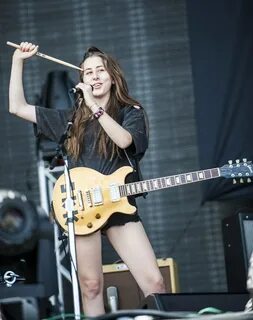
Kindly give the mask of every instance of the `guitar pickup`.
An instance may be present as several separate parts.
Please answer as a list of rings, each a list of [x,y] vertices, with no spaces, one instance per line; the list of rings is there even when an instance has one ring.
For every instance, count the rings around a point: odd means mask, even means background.
[[[98,186],[92,189],[93,198],[93,202],[95,206],[102,205],[103,203],[103,197],[101,187]]]
[[[112,202],[116,202],[120,201],[120,196],[119,187],[117,183],[114,183],[110,184],[110,192],[111,200]]]

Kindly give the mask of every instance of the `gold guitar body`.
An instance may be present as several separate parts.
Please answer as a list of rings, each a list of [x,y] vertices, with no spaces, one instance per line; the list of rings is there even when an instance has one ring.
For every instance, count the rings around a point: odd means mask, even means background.
[[[73,204],[75,234],[80,235],[87,235],[96,231],[102,227],[113,213],[118,212],[128,214],[132,214],[136,211],[136,207],[129,204],[127,197],[112,198],[112,193],[111,186],[116,186],[125,184],[125,177],[134,170],[128,166],[124,166],[110,175],[104,175],[92,169],[84,167],[73,168],[69,170],[72,184],[71,196],[73,197]],[[66,204],[65,202],[66,198],[65,177],[63,173],[57,181],[54,187],[52,204],[53,204],[55,218],[56,220],[64,230],[68,231],[66,222],[67,217]]]

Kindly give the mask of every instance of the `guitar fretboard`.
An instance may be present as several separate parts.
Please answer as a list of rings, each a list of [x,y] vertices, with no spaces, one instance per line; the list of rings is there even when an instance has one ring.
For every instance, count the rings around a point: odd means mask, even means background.
[[[220,168],[212,168],[212,169],[190,172],[188,173],[169,176],[158,178],[141,181],[120,185],[119,188],[121,197],[125,197],[127,196],[134,195],[146,192],[156,191],[157,190],[169,188],[192,183],[220,177]]]

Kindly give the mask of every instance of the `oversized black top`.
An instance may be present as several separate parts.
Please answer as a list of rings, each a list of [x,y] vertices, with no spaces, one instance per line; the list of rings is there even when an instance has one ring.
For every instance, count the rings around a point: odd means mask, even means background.
[[[97,137],[96,138],[100,124],[96,119],[92,119],[89,123],[86,129],[84,139],[84,147],[81,153],[79,160],[76,162],[73,158],[69,157],[69,166],[70,168],[83,166],[94,169],[104,174],[110,174],[119,168],[125,165],[130,165],[123,151],[121,153],[121,157],[116,156],[110,161],[110,155],[106,158],[98,154],[97,148],[93,147]],[[148,136],[146,125],[144,110],[141,107],[140,109],[129,106],[120,108],[118,120],[119,124],[130,133],[133,139],[133,143],[126,150],[131,160],[131,158],[135,157],[140,160],[143,156],[148,146]],[[43,136],[57,143],[66,129],[66,125],[70,117],[70,110],[60,110],[52,109],[36,106],[36,117],[37,123],[35,132],[37,137]]]
[[[93,147],[100,124],[97,119],[93,119],[89,123],[86,129],[84,139],[84,146],[79,159],[77,162],[72,158],[68,156],[68,163],[70,168],[84,166],[98,171],[104,174],[110,174],[122,166],[129,165],[128,161],[123,150],[120,157],[116,155],[111,161],[109,156],[106,158],[98,154],[97,149]],[[148,129],[146,124],[144,110],[129,106],[120,109],[119,112],[118,123],[130,133],[133,139],[133,143],[126,150],[129,157],[134,164],[135,159],[141,160],[148,146]],[[70,119],[71,112],[68,110],[60,110],[52,109],[36,106],[36,117],[37,123],[35,126],[35,133],[38,137],[43,136],[57,143],[59,142],[61,135],[65,132],[68,120]],[[113,214],[108,220],[106,224],[102,229],[102,233],[106,231],[109,228],[116,225],[123,225],[128,222],[136,222],[141,220],[136,209],[135,215],[128,215],[120,213]],[[130,174],[127,178],[127,182],[138,180],[138,175],[134,174]],[[129,202],[133,205],[137,206],[134,197],[129,197]]]

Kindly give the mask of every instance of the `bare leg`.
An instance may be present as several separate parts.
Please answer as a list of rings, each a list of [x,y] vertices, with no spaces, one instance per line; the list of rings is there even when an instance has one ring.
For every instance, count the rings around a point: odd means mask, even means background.
[[[77,263],[78,267],[78,273],[80,284],[81,289],[83,306],[84,312],[86,316],[97,316],[105,313],[104,307],[103,296],[103,277],[102,268],[101,245],[101,235],[100,231],[88,236],[76,236]]]
[[[151,245],[141,222],[130,222],[122,226],[116,226],[112,227],[107,230],[107,235],[111,243],[122,259],[127,265],[130,271],[143,292],[144,296],[154,293],[165,293],[165,287],[163,279],[160,271]]]

